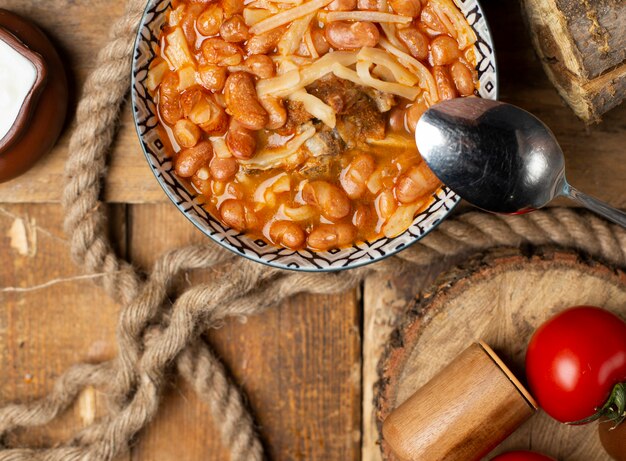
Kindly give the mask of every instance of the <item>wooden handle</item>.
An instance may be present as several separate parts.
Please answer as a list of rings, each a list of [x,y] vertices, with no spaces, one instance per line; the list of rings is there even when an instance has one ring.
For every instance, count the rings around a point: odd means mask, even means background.
[[[479,460],[535,413],[537,406],[530,395],[488,346],[482,343],[475,343],[470,346],[426,384],[390,414],[383,424],[384,439],[396,456],[403,461],[466,461]]]

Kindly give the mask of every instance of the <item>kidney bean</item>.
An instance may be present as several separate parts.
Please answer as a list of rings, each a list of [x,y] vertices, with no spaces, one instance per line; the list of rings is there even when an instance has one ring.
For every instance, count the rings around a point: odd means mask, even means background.
[[[203,98],[203,93],[200,89],[196,88],[192,88],[180,94],[180,105],[184,117],[188,117],[190,113],[199,101]]]
[[[435,11],[432,6],[427,4],[426,6],[422,8],[420,17],[420,21],[424,24],[430,29],[435,32],[444,34],[447,33],[447,28],[443,24]]]
[[[211,196],[213,193],[211,186],[211,181],[200,178],[197,174],[190,178],[197,191],[206,196]],[[199,171],[203,170],[202,167]]]
[[[243,12],[244,8],[244,0],[221,0],[221,5],[224,11],[225,18],[229,18],[235,14],[239,14]]]
[[[349,11],[355,9],[357,5],[357,0],[333,0],[327,7],[328,10],[333,11]]]
[[[321,56],[325,54],[330,50],[330,46],[324,35],[324,31],[318,27],[314,27],[311,31],[311,38],[316,51]]]
[[[253,132],[244,127],[233,118],[230,122],[229,128],[225,140],[228,148],[234,157],[241,159],[248,159],[254,156],[256,149],[256,139],[254,136]]]
[[[218,34],[223,21],[223,10],[218,4],[210,4],[199,16],[196,22],[196,26],[199,32],[205,36],[212,36]]]
[[[177,74],[173,72],[168,72],[165,75],[161,83],[159,93],[159,111],[161,116],[166,123],[173,125],[184,116],[180,104],[180,95],[178,91],[178,86],[179,80]]]
[[[427,106],[423,100],[418,100],[411,105],[407,110],[407,114],[406,121],[409,129],[413,132],[415,132],[416,126],[423,113],[427,110]]]
[[[375,170],[375,162],[372,156],[366,153],[362,153],[355,156],[347,168],[342,173],[340,179],[341,184],[348,197],[352,199],[359,199],[367,190],[367,182],[369,178]]]
[[[442,35],[433,39],[430,48],[433,65],[438,66],[450,64],[459,58],[460,54],[456,40],[446,35]]]
[[[393,193],[391,190],[385,189],[379,195],[376,199],[375,204],[378,214],[383,220],[387,220],[394,214],[396,210],[398,205],[395,198]]]
[[[458,96],[453,82],[451,78],[447,67],[443,66],[433,66],[433,73],[436,84],[438,91],[440,100],[452,99]]]
[[[244,65],[247,70],[251,73],[261,79],[273,77],[275,74],[275,67],[274,63],[270,57],[266,55],[251,55],[244,61]]]
[[[208,90],[214,92],[221,92],[224,87],[227,75],[227,72],[226,68],[213,64],[208,64],[199,67],[198,72],[202,86]]]
[[[216,64],[222,66],[230,66],[239,65],[243,60],[243,51],[236,44],[228,42],[220,38],[209,38],[202,42],[201,48],[203,56],[207,63],[212,64]]]
[[[357,234],[356,229],[353,225],[344,223],[340,223],[336,224],[321,224],[315,227],[311,232],[307,240],[307,243],[310,248],[320,251],[324,251],[349,245],[351,243],[355,240]]]
[[[269,117],[268,123],[266,126],[267,129],[276,130],[283,127],[286,123],[287,119],[287,112],[282,99],[268,95],[259,98],[260,103],[267,112]]]
[[[459,61],[455,61],[450,68],[450,73],[456,87],[459,93],[463,96],[468,96],[474,94],[475,86],[472,73],[470,69],[466,65]]]
[[[228,125],[228,117],[224,109],[214,101],[210,95],[206,94],[202,94],[202,96],[196,103],[188,114],[188,118],[205,132],[210,135],[215,136],[224,134]]]
[[[407,16],[413,17],[417,17],[420,13],[421,9],[421,4],[420,0],[389,0],[389,4],[391,7],[397,14]]]
[[[389,113],[389,117],[388,121],[389,125],[389,129],[393,132],[401,132],[405,131],[405,127],[406,109],[402,107],[394,107]]]
[[[298,249],[304,246],[306,236],[302,228],[296,223],[289,221],[282,220],[280,221],[276,221],[271,224],[269,232],[270,237],[274,244],[284,246],[293,249]]]
[[[373,215],[370,206],[363,204],[358,204],[353,216],[352,222],[359,230],[363,230],[371,228],[374,223],[375,225],[375,220],[372,219]]]
[[[350,201],[344,192],[336,186],[324,181],[313,181],[306,184],[302,190],[302,198],[308,204],[316,206],[327,219],[334,220],[338,220],[344,218],[349,214],[351,206]]]
[[[221,158],[214,156],[211,161],[209,165],[209,170],[212,177],[220,181],[225,181],[230,179],[235,176],[238,170],[238,165],[237,161],[233,158]]]
[[[243,72],[236,72],[229,75],[226,81],[224,92],[227,110],[231,116],[247,129],[254,130],[259,130],[265,127],[269,121],[269,117],[267,111],[263,108],[258,99],[254,82],[250,74]]]
[[[185,119],[179,119],[176,123],[173,129],[173,133],[174,137],[178,143],[182,147],[189,148],[193,147],[197,144],[201,134],[200,128],[190,121]]]
[[[221,37],[228,42],[236,43],[246,41],[249,37],[248,28],[242,16],[238,14],[231,17],[222,24],[219,31]]]
[[[427,37],[414,27],[408,27],[403,29],[398,30],[397,35],[399,40],[404,43],[412,56],[419,60],[426,60],[428,56],[428,49],[429,43]]]
[[[219,210],[223,221],[229,226],[236,230],[241,231],[252,229],[256,227],[258,221],[255,214],[242,200],[234,199],[228,199],[223,202]]]
[[[203,166],[208,164],[213,154],[211,143],[208,141],[204,141],[197,144],[195,147],[182,149],[176,156],[174,164],[175,171],[178,176],[186,178],[191,177]]]
[[[413,166],[404,174],[398,180],[395,191],[397,199],[404,204],[411,203],[419,198],[431,193],[440,183],[437,177],[429,169],[425,162],[421,162],[419,165]]]
[[[370,22],[362,21],[349,22],[345,21],[336,21],[328,24],[325,29],[325,36],[330,45],[335,49],[344,50],[357,49],[365,47],[372,47],[376,46],[380,38],[380,34],[376,25]]]
[[[181,26],[184,34],[189,45],[194,46],[196,41],[196,35],[197,37],[195,26],[196,19],[200,14],[203,9],[203,5],[197,3],[195,4],[191,4],[187,6],[185,14],[181,23]]]
[[[364,10],[375,11],[379,10],[379,0],[357,0],[357,9],[360,10]]]
[[[248,54],[266,54],[274,50],[283,34],[286,30],[286,26],[282,26],[271,30],[262,34],[252,36],[245,45],[246,50]]]

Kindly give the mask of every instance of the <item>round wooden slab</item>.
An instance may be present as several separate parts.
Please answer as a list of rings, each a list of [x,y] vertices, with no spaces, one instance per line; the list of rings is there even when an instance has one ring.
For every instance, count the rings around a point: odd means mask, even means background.
[[[527,344],[535,329],[549,317],[569,306],[588,304],[601,306],[626,319],[626,274],[622,271],[581,257],[577,254],[544,250],[534,255],[524,255],[517,251],[507,250],[481,255],[440,278],[432,289],[408,307],[406,321],[394,333],[379,365],[380,382],[376,398],[377,416],[379,427],[387,415],[410,396],[471,343],[481,339],[491,345],[513,372],[524,382],[524,359]],[[543,452],[562,461],[611,461],[600,446],[596,424],[580,427],[571,427],[560,424],[540,411],[497,448],[487,459],[499,453],[513,449],[532,449]],[[383,442],[382,447],[384,460],[394,460]]]

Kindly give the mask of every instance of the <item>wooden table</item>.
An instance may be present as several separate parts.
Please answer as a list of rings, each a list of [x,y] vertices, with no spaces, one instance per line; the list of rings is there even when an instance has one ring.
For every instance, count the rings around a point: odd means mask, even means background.
[[[428,273],[396,280],[368,280],[360,289],[337,296],[300,296],[244,324],[232,320],[218,331],[209,332],[209,338],[248,397],[272,460],[379,460],[371,416],[372,389],[379,350],[395,319],[388,313],[427,285],[442,268],[434,266]],[[63,188],[63,166],[68,150],[68,129],[56,149],[25,176],[0,186],[0,370],[0,401],[27,400],[43,395],[62,371],[76,361],[99,361],[116,356],[115,327],[119,308],[75,268],[68,255],[68,243],[62,229],[62,209],[58,202]],[[517,3],[494,0],[482,0],[495,37],[500,74],[501,98],[530,110],[547,122],[560,140],[566,153],[568,176],[572,184],[621,208],[626,208],[626,165],[623,161],[626,105],[607,114],[602,124],[587,128],[566,108],[545,77],[530,44]],[[129,111],[126,107],[106,180],[106,198],[110,205],[110,231],[119,253],[146,270],[165,250],[205,239],[166,199],[141,154]],[[74,85],[73,108],[86,75],[96,66],[95,57],[112,20],[122,14],[124,3],[107,0],[0,0],[0,5],[36,20],[57,43],[72,73]],[[157,418],[139,438],[129,454],[119,459],[152,460],[227,460],[206,407],[180,382],[174,378]],[[59,421],[42,429],[13,434],[20,441],[48,446],[69,436],[72,429],[87,424],[104,411],[101,395],[91,388],[82,394],[77,405]],[[190,283],[203,274],[191,274]]]

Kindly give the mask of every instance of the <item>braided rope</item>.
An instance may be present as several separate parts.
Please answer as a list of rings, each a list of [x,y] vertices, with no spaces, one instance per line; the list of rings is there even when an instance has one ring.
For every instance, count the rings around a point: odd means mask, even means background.
[[[49,394],[34,402],[5,404],[0,410],[0,440],[12,430],[46,424],[65,411],[87,386],[105,389],[113,404],[109,414],[81,431],[68,443],[54,448],[38,449],[0,446],[0,461],[43,460],[49,461],[110,460],[127,450],[132,439],[155,416],[168,372],[176,369],[208,405],[214,418],[219,421],[222,440],[229,449],[232,461],[263,460],[262,446],[240,392],[231,382],[224,367],[200,336],[202,331],[218,325],[229,317],[243,317],[259,313],[298,293],[338,293],[354,287],[371,273],[396,273],[423,268],[443,258],[457,258],[496,246],[543,245],[549,244],[576,249],[620,266],[626,266],[626,231],[586,212],[557,208],[521,216],[505,217],[473,212],[446,221],[427,237],[396,256],[363,268],[337,273],[314,274],[288,272],[270,268],[239,258],[213,244],[192,246],[173,250],[158,260],[144,281],[128,262],[117,257],[105,233],[106,208],[100,199],[106,157],[114,136],[116,121],[128,88],[127,76],[133,36],[144,6],[144,0],[128,0],[124,17],[112,26],[109,42],[98,56],[99,66],[88,79],[79,105],[66,168],[68,181],[63,198],[66,213],[65,228],[71,239],[72,256],[87,272],[107,274],[100,281],[109,295],[123,304],[118,325],[119,356],[98,365],[82,364],[71,367],[56,382]],[[171,304],[166,295],[179,274],[196,269],[213,270],[213,281],[187,289]]]

